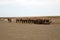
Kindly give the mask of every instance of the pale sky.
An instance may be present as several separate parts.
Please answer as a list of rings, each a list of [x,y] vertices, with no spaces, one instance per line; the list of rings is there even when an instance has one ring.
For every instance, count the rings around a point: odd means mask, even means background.
[[[60,16],[60,0],[0,0],[0,17],[14,17],[27,16]]]

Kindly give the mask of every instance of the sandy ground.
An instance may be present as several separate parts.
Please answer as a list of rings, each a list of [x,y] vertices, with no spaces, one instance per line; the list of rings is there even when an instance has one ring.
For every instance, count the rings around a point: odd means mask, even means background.
[[[45,25],[31,24],[21,24],[17,23],[19,24],[15,23],[12,23],[0,22],[0,40],[60,40],[60,24],[57,24]]]

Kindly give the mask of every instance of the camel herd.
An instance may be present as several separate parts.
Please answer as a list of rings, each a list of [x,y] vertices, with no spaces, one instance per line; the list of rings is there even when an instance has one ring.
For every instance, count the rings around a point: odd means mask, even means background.
[[[25,20],[21,19],[16,19],[16,23],[29,23],[40,24],[50,24],[52,21],[48,19],[35,19],[37,20],[30,19],[26,20],[25,18]]]
[[[15,22],[18,23],[28,23],[39,24],[51,24],[53,22],[49,19],[34,19],[36,20],[32,19],[24,19],[20,18],[22,19],[15,19]],[[7,21],[10,23],[13,22],[11,18],[10,20],[8,17]]]

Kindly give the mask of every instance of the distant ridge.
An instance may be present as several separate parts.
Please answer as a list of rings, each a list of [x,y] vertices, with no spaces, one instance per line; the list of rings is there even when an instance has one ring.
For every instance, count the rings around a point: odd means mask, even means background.
[[[60,18],[60,16],[30,16],[28,17],[0,17],[1,18]]]

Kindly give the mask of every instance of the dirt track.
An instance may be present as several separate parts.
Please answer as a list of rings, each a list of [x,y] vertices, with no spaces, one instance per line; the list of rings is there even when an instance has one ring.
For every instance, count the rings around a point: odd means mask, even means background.
[[[51,25],[53,24],[49,25],[45,25],[31,24],[21,24],[17,23],[19,24],[13,23],[1,23],[0,21],[0,40],[60,40],[60,24],[55,24]]]

